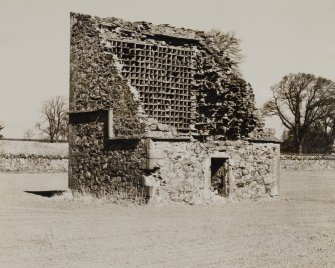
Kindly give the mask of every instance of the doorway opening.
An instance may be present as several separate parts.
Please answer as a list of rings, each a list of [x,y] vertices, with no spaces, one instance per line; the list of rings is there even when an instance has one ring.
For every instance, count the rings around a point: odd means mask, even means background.
[[[212,157],[211,160],[211,189],[213,192],[218,194],[222,196],[228,196],[229,194],[229,188],[228,167],[228,158],[216,157]]]

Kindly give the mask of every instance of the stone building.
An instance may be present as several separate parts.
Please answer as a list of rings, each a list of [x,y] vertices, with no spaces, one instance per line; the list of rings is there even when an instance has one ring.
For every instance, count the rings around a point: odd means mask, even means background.
[[[129,198],[146,193],[153,199],[179,201],[191,203],[215,200],[271,197],[278,195],[279,144],[273,136],[261,128],[254,105],[253,89],[234,70],[233,63],[211,34],[167,25],[155,25],[144,22],[127,22],[114,18],[103,18],[71,13],[70,85],[69,187],[74,190],[91,192],[96,195],[125,192]]]

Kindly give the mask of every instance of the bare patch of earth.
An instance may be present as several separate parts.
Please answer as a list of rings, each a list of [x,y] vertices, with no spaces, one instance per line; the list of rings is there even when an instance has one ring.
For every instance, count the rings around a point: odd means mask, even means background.
[[[335,171],[299,171],[297,172],[282,172],[280,185],[281,199],[276,201],[228,203],[224,205],[210,205],[192,206],[180,205],[156,207],[148,206],[132,206],[128,207],[99,203],[83,203],[39,196],[25,191],[46,191],[67,189],[67,174],[0,174],[0,267],[335,267]]]

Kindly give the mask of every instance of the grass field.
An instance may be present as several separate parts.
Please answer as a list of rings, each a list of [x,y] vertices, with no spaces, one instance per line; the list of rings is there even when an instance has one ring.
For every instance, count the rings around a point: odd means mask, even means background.
[[[228,203],[222,206],[216,205],[189,206],[183,205],[156,207],[145,206],[139,207],[133,206],[127,207],[95,202],[77,202],[39,196],[24,191],[66,190],[67,180],[66,174],[0,174],[0,267],[335,267],[335,172],[305,172],[283,172],[281,176],[281,199],[276,201]]]

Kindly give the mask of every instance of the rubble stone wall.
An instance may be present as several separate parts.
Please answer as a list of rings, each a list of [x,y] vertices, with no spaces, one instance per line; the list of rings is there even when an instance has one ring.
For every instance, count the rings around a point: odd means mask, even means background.
[[[102,113],[90,116],[85,118],[86,122],[74,123],[70,123],[70,132],[69,177],[69,188],[84,192],[90,192],[97,195],[125,191],[132,197],[140,193],[143,189],[142,182],[144,162],[146,158],[145,142],[140,140],[108,140],[105,136],[106,116]]]
[[[104,51],[104,46],[101,41],[99,29],[99,20],[93,19],[89,16],[77,14],[71,17],[71,41],[70,64],[70,113],[78,112],[85,112],[103,110],[113,110],[113,123],[115,135],[123,136],[136,135],[143,132],[143,125],[139,119],[139,101],[131,90],[126,79],[121,76],[112,53],[108,53]]]
[[[109,140],[107,111],[113,110],[113,137],[135,137],[144,132],[144,126],[140,118],[140,104],[135,92],[130,87],[127,80],[122,77],[112,54],[104,51],[105,47],[101,42],[100,29],[100,21],[89,16],[77,14],[71,14],[71,21],[70,95],[70,116],[69,139],[70,146],[69,161],[69,187],[81,191],[88,191],[97,194],[126,189],[131,194],[135,194],[140,189],[142,169],[141,162],[146,149],[142,142],[131,140]]]
[[[157,169],[151,174],[146,177],[147,184],[155,186],[161,198],[174,201],[191,203],[209,201],[217,197],[210,189],[210,165],[212,157],[218,157],[227,158],[233,174],[231,199],[256,199],[278,195],[278,189],[280,144],[274,143],[256,143],[245,141],[217,141],[205,143],[195,142],[169,142],[155,141],[155,165]]]
[[[281,157],[281,168],[284,170],[335,170],[335,155],[306,155],[282,154]]]

